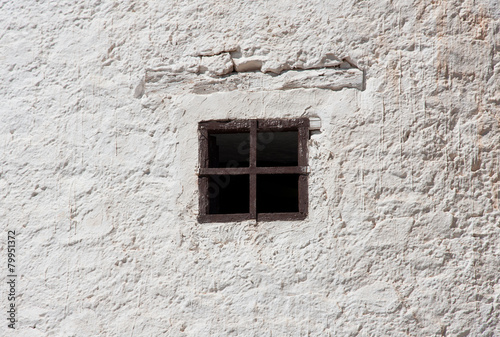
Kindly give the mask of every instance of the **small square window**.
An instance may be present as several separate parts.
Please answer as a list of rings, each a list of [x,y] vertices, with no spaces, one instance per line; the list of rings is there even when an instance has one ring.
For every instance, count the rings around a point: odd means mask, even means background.
[[[239,221],[252,219],[268,221],[273,220],[301,220],[307,216],[308,195],[307,177],[308,173],[307,160],[307,145],[309,130],[309,120],[305,118],[291,119],[208,121],[199,123],[199,157],[200,163],[199,180],[200,202],[199,222],[220,222]]]

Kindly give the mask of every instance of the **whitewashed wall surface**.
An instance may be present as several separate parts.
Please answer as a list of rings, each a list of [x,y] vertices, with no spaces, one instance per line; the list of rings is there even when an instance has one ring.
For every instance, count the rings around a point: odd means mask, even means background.
[[[0,0],[0,202],[1,336],[500,336],[500,2],[496,0],[342,0],[233,1],[227,0],[58,0]],[[309,216],[303,221],[198,223],[198,121],[213,119],[301,117],[320,117],[321,127],[309,139]],[[8,230],[15,231],[15,301],[9,299]],[[9,305],[15,304],[15,329],[9,328]]]

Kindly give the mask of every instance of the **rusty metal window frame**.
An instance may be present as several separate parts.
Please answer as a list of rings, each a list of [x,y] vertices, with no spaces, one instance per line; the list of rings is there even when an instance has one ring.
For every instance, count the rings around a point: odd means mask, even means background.
[[[199,123],[198,133],[199,139],[199,170],[198,174],[199,192],[199,212],[198,221],[202,223],[211,222],[231,222],[249,220],[263,221],[286,220],[302,220],[307,217],[308,209],[308,149],[307,144],[309,136],[309,118],[295,118],[293,119],[260,119],[238,120],[221,120],[203,121]],[[257,174],[298,174],[298,212],[274,213],[257,213]],[[229,214],[209,214],[209,177],[214,175],[249,175],[249,213]],[[257,132],[263,132],[298,131],[298,166],[261,167],[257,167]],[[249,162],[249,167],[241,167],[219,168],[209,167],[209,133],[237,133],[239,132],[249,132],[250,145]]]

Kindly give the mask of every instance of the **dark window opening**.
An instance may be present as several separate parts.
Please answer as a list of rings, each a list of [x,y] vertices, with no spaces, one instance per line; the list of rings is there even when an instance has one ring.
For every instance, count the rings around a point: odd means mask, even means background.
[[[200,161],[199,180],[200,199],[199,222],[217,222],[238,221],[251,219],[267,221],[274,220],[301,220],[307,216],[308,202],[307,169],[307,146],[309,131],[309,120],[305,118],[291,119],[241,120],[209,121],[199,123],[199,157]]]
[[[257,175],[257,213],[270,213],[293,212],[299,212],[299,202],[298,187],[299,175],[278,174],[276,175]]]
[[[249,175],[211,175],[209,179],[208,193],[210,214],[226,214],[249,213]]]
[[[298,131],[273,132],[269,131],[267,132],[257,132],[257,166],[262,167],[289,166],[298,166]]]
[[[209,133],[209,167],[219,168],[226,167],[249,167],[250,140],[249,133],[229,133],[217,134]]]

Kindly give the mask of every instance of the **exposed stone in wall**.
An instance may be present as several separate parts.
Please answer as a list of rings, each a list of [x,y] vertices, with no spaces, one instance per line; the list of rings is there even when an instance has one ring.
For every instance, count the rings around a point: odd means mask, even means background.
[[[362,71],[358,69],[315,69],[313,70],[301,70],[303,71],[290,70],[274,76],[257,72],[245,72],[241,73],[235,72],[227,76],[215,78],[210,76],[186,73],[182,74],[178,74],[160,70],[148,70],[144,81],[141,80],[136,88],[134,96],[139,99],[144,92],[144,88],[153,93],[161,93],[178,94],[185,93],[208,94],[216,92],[220,92],[236,90],[253,91],[286,90],[302,88],[317,88],[335,90],[340,90],[346,88],[356,88],[360,90],[363,88],[364,80]]]
[[[188,93],[207,94],[218,92],[237,90],[253,91],[264,90],[285,90],[303,88],[317,88],[335,90],[340,90],[346,88],[356,88],[362,91],[364,84],[364,72],[346,60],[338,60],[332,54],[328,54],[315,63],[296,65],[292,69],[289,64],[279,64],[267,61],[261,57],[240,58],[241,53],[222,52],[216,55],[202,55],[199,59],[193,58],[183,64],[164,65],[146,69],[145,78],[140,81],[134,92],[134,97],[139,98],[143,96],[146,86],[150,92],[162,92],[172,94]],[[274,68],[270,68],[269,64],[272,64]]]
[[[0,326],[1,336],[500,336],[500,8],[497,0],[412,1],[154,1],[66,0],[56,1],[0,1],[0,215],[3,233],[16,229],[18,249],[18,330],[7,330],[6,319]],[[197,224],[197,126],[198,120],[244,118],[287,118],[312,115],[321,119],[321,127],[309,140],[309,216],[305,221]],[[3,235],[0,253],[5,262],[6,240]]]

